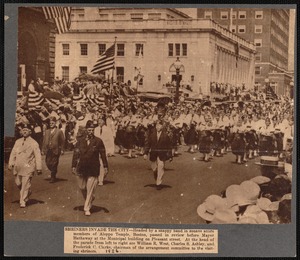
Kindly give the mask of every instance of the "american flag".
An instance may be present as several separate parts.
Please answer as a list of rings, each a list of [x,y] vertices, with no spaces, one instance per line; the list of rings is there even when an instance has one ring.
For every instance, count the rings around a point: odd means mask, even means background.
[[[266,90],[266,99],[277,99],[277,96],[274,91],[272,87],[270,86],[268,86]]]
[[[114,68],[115,56],[115,43],[105,51],[97,61],[92,70],[90,71],[94,74]]]
[[[53,6],[49,7],[42,7],[44,14],[46,19],[53,19],[55,22],[59,34],[67,32],[69,30],[71,23],[71,12],[72,8],[70,7],[64,7]]]
[[[29,109],[35,108],[36,106],[40,106],[44,102],[44,98],[42,93],[35,92],[33,93],[29,93],[28,99],[28,103],[27,104]]]

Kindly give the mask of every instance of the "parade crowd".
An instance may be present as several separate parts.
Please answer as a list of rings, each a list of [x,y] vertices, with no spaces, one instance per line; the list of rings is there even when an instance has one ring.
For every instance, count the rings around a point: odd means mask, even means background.
[[[108,172],[107,157],[119,154],[127,154],[128,159],[136,160],[140,156],[150,159],[153,172],[155,176],[157,188],[161,185],[164,173],[164,162],[180,156],[178,150],[180,146],[186,146],[190,153],[200,152],[203,156],[203,163],[210,161],[216,157],[220,157],[231,151],[236,157],[236,163],[241,164],[258,156],[273,156],[285,162],[292,163],[292,145],[294,125],[294,117],[293,100],[283,97],[278,100],[259,99],[260,95],[248,95],[247,99],[231,100],[216,102],[205,96],[202,100],[186,101],[180,98],[179,103],[171,102],[167,103],[161,102],[140,101],[135,88],[129,83],[113,83],[111,87],[106,81],[83,81],[78,78],[73,82],[64,82],[57,79],[52,86],[40,80],[32,81],[28,87],[28,92],[18,99],[16,114],[16,138],[23,141],[17,141],[10,157],[9,167],[14,171],[15,176],[19,176],[21,166],[17,167],[16,159],[30,131],[31,139],[37,141],[37,145],[28,144],[34,152],[30,154],[32,161],[35,156],[37,171],[41,171],[41,157],[36,151],[40,150],[46,157],[46,164],[51,173],[50,182],[55,182],[60,155],[66,151],[73,151],[72,170],[79,180],[78,184],[85,200],[84,213],[89,216],[96,184],[103,185],[103,179]],[[27,169],[28,176],[23,180],[25,184],[21,186],[22,180],[18,179],[16,183],[21,191],[20,207],[25,207],[30,193],[30,182],[28,178],[32,176],[33,170]],[[35,104],[30,103],[30,95],[46,95],[47,91],[49,98]],[[220,93],[232,90],[212,83],[211,91]],[[100,172],[100,164],[104,166],[105,171]]]

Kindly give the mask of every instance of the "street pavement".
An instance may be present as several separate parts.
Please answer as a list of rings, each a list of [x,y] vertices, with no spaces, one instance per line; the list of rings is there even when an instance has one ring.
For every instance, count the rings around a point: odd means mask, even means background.
[[[202,156],[198,151],[193,154],[187,152],[187,147],[183,146],[179,149],[180,154],[171,162],[167,162],[162,189],[157,191],[149,160],[144,160],[142,156],[134,159],[128,159],[123,155],[117,154],[113,157],[108,157],[109,167],[109,173],[102,186],[96,186],[96,197],[91,210],[92,216],[84,216],[83,207],[84,201],[76,182],[76,178],[71,172],[72,152],[66,152],[60,159],[57,177],[58,181],[54,183],[49,183],[50,172],[46,168],[43,156],[43,174],[39,176],[35,175],[32,181],[32,194],[26,208],[19,208],[19,191],[14,182],[12,172],[7,170],[7,165],[5,165],[4,174],[4,220],[52,221],[71,222],[133,223],[148,224],[202,224],[206,222],[197,215],[196,209],[209,195],[214,194],[220,195],[230,184],[239,184],[243,181],[261,174],[260,167],[254,163],[259,157],[241,165],[235,164],[235,156],[230,152],[222,157],[215,157],[208,163],[202,161]]]

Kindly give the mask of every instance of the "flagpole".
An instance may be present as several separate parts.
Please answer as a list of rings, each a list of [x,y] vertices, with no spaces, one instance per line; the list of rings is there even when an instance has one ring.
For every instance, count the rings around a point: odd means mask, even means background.
[[[112,106],[112,93],[113,83],[115,68],[115,63],[112,69],[112,74],[110,88],[110,106]],[[115,36],[114,48],[116,48],[116,42],[117,37]],[[115,62],[116,51],[115,51],[116,49],[114,51],[114,60]]]

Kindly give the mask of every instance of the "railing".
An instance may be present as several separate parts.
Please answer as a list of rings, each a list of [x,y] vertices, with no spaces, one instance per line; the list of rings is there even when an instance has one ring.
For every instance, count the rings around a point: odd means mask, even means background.
[[[181,19],[177,20],[92,20],[72,21],[71,29],[70,32],[80,32],[84,31],[91,32],[101,32],[118,30],[127,31],[132,31],[155,30],[159,31],[166,30],[176,30],[180,31],[181,29],[186,30],[214,30],[227,37],[232,39],[237,42],[241,45],[253,50],[255,50],[254,44],[234,34],[227,29],[221,26],[212,20],[208,19]]]

